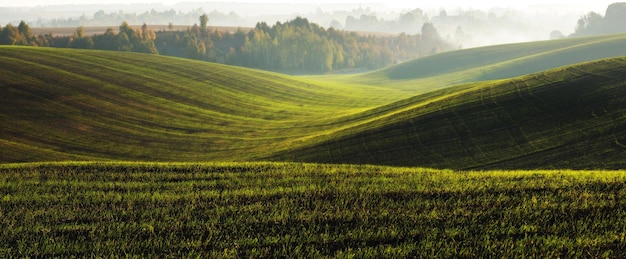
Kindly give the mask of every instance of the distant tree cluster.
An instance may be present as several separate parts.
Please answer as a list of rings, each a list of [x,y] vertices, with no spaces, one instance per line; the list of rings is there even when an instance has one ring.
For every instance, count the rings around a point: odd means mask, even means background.
[[[113,28],[108,28],[104,34],[91,36],[85,35],[84,31],[84,27],[78,27],[72,36],[68,37],[59,37],[49,34],[34,36],[29,26],[25,22],[21,22],[17,28],[8,23],[4,28],[0,28],[0,45],[24,45],[50,47],[69,48],[92,49],[128,51],[158,54],[158,51],[155,45],[156,33],[149,29],[145,23],[139,31],[132,28],[125,21],[119,28],[119,32],[115,33]]]
[[[34,36],[29,26],[23,21],[16,27],[11,24],[7,24],[4,28],[0,26],[0,45],[20,45],[43,46],[48,46],[47,37],[45,36]]]
[[[348,15],[345,20],[345,25],[343,29],[351,31],[369,31],[390,32],[399,33],[403,32],[408,33],[419,33],[420,29],[420,25],[430,22],[430,18],[420,9],[415,9],[405,13],[401,13],[397,19],[391,20],[387,20],[377,17],[375,13],[368,9],[363,9],[361,8],[353,11],[358,12],[364,12],[358,16]],[[335,25],[330,27],[340,28],[340,23],[336,21]]]
[[[439,36],[432,24],[424,24],[424,33],[416,35],[401,34],[396,36],[381,36],[361,35],[357,33],[337,30],[333,28],[325,29],[314,23],[310,23],[306,18],[299,17],[285,23],[277,23],[271,27],[265,23],[258,23],[253,30],[246,32],[239,30],[233,34],[217,30],[209,31],[202,23],[182,32],[158,32],[157,47],[162,54],[198,59],[228,64],[276,71],[296,73],[306,72],[321,73],[334,71],[378,68],[403,61],[451,49]]]
[[[82,26],[78,28],[72,37],[68,38],[67,47],[72,48],[109,50],[126,51],[159,54],[154,42],[156,38],[155,32],[149,29],[145,23],[140,30],[136,30],[131,27],[124,21],[119,28],[118,34],[114,32],[113,28],[108,28],[104,34],[91,36],[86,36],[84,33],[84,29]],[[58,47],[63,47],[62,43],[61,46],[51,46]]]
[[[34,37],[25,23],[15,28],[9,24],[0,33],[0,44],[61,47],[141,52],[175,56],[241,66],[291,73],[322,73],[338,71],[373,69],[451,49],[449,45],[442,40],[434,26],[428,23],[424,24],[421,29],[422,33],[416,35],[378,36],[366,35],[333,29],[325,29],[300,17],[285,23],[277,23],[271,27],[264,23],[258,23],[255,28],[247,32],[240,29],[234,33],[223,32],[219,30],[208,30],[209,17],[205,14],[199,17],[200,25],[195,25],[184,31],[168,31],[154,32],[144,24],[141,29],[135,30],[124,21],[117,33],[110,27],[104,34],[91,36],[85,35],[83,27],[79,27],[71,37],[56,37],[49,35]]]
[[[58,18],[47,20],[40,19],[34,22],[35,26],[42,27],[80,27],[78,26],[93,27],[106,26],[112,24],[120,24],[124,22],[131,24],[140,24],[144,23],[153,24],[167,24],[170,22],[174,24],[192,24],[197,21],[198,17],[206,12],[201,8],[185,12],[177,11],[173,9],[161,11],[152,10],[141,13],[131,13],[122,11],[116,12],[106,12],[102,10],[95,12],[92,17],[84,14],[80,17]],[[208,15],[224,20],[229,19],[236,22],[241,17],[231,14],[225,14],[214,11]]]
[[[616,33],[626,32],[626,27],[624,26],[626,23],[626,2],[614,3],[608,6],[604,18],[602,15],[595,12],[590,12],[582,17],[578,20],[574,34],[570,35],[575,37],[580,36],[585,36]]]

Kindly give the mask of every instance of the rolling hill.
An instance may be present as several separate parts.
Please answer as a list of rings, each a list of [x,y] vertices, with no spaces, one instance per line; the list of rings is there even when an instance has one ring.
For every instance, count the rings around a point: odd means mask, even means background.
[[[601,36],[545,41],[509,44],[476,48],[447,52],[418,59],[368,73],[358,74],[350,76],[332,76],[320,77],[326,80],[359,83],[365,85],[375,85],[404,90],[415,94],[419,94],[464,83],[510,78],[587,61],[626,55],[626,34],[614,34]]]
[[[328,136],[311,145],[284,153],[273,158],[278,160],[311,161],[329,163],[361,163],[403,166],[421,166],[458,169],[489,168],[509,169],[514,168],[624,168],[626,151],[626,58],[621,57],[590,62],[504,80],[475,83],[430,93],[428,98],[418,96],[398,103],[395,111],[385,115],[380,114],[379,119]]]
[[[256,70],[175,58],[134,53],[21,47],[0,47],[0,66],[4,68],[0,84],[0,162],[83,160],[182,161],[298,161],[328,163],[355,163],[464,169],[473,168],[616,168],[626,166],[623,157],[626,145],[624,96],[626,77],[626,61],[622,58],[595,60],[590,63],[574,64],[581,61],[622,55],[626,35],[607,36],[496,46],[440,54],[365,74],[309,77],[294,77]]]
[[[0,47],[0,66],[4,68],[0,81],[1,92],[0,97],[0,153],[2,162],[64,160],[95,160],[99,159],[188,161],[205,160],[245,160],[297,138],[336,127],[332,122],[338,117],[364,110],[405,96],[386,89],[320,85],[274,73],[166,57],[131,53],[18,47]]]
[[[490,63],[457,69],[446,65],[452,53],[430,57],[432,64],[441,64],[430,72],[416,61],[368,74],[321,77],[292,77],[268,72],[181,59],[132,53],[0,46],[0,225],[7,226],[0,233],[0,257],[311,257],[403,258],[408,257],[619,257],[626,249],[626,170],[605,171],[600,169],[626,168],[626,56],[598,59],[501,79],[475,76]],[[491,75],[508,76],[551,59],[550,55],[568,50],[504,57]],[[580,58],[590,49],[602,50],[585,39],[569,53]],[[505,49],[500,55],[514,55],[515,48],[495,45],[492,50]],[[537,47],[565,42],[528,43]],[[407,68],[404,78],[389,77]],[[514,169],[529,171],[481,169]]]

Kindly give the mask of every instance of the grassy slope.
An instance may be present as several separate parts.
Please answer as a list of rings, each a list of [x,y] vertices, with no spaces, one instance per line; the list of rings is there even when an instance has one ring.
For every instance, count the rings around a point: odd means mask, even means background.
[[[272,73],[180,59],[130,53],[34,48],[0,47],[0,66],[4,68],[0,81],[0,153],[2,161],[75,160],[98,159],[147,160],[244,160],[289,143],[293,139],[334,128],[338,118],[404,97],[394,91],[360,87],[321,85]]]
[[[623,145],[621,99],[622,61],[617,60],[514,79],[441,87],[447,83],[479,80],[474,72],[485,69],[485,64],[500,75],[564,58],[563,53],[573,56],[591,58],[584,53],[615,54],[614,44],[622,44],[626,35],[609,36],[498,46],[442,54],[364,75],[306,79],[247,69],[173,58],[129,53],[33,48],[0,47],[0,66],[8,68],[0,78],[1,95],[0,120],[0,155],[3,161],[97,160],[102,159],[178,161],[222,160],[233,161],[265,159],[344,163],[365,163],[462,168],[602,167],[611,168],[623,166],[621,149]],[[441,85],[430,88],[439,90],[407,98],[428,88],[413,88],[414,83],[445,78]],[[374,80],[378,77],[390,87],[378,87],[346,83],[350,80]],[[416,76],[412,74],[424,60],[443,64]],[[471,62],[445,67],[451,59],[447,56],[470,58]],[[380,75],[398,73],[406,69],[403,80]],[[341,79],[336,82],[323,81],[330,78]],[[432,77],[431,73],[449,73]],[[489,65],[499,59],[498,65]]]
[[[504,79],[533,73],[577,63],[600,59],[626,55],[626,34],[617,34],[592,37],[500,45],[454,51],[426,57],[403,63],[373,72],[348,76],[328,76],[320,77],[321,80],[326,80],[359,83],[366,85],[378,85],[402,90],[417,94],[465,83],[497,79]]]
[[[4,226],[0,231],[0,257],[132,257],[271,258],[328,257],[383,258],[568,257],[621,257],[626,248],[626,171],[516,171],[458,172],[411,168],[395,168],[359,165],[339,165],[275,163],[166,163],[38,163],[34,164],[0,165],[0,226]]]
[[[470,84],[430,93],[428,97],[418,96],[408,101],[399,102],[396,110],[379,114],[378,119],[313,141],[309,146],[282,154],[272,159],[340,163],[370,163],[374,164],[424,166],[450,168],[623,168],[626,164],[626,78],[626,58],[615,58],[566,67],[511,79]]]

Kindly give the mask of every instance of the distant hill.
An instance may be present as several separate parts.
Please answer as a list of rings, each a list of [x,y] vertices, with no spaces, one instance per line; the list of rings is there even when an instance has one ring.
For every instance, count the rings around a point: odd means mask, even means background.
[[[602,36],[522,43],[499,45],[448,52],[417,59],[375,71],[350,77],[329,78],[329,80],[356,82],[369,85],[382,85],[415,93],[422,93],[454,85],[487,80],[502,79],[524,75],[571,64],[605,58],[626,55],[626,34],[615,34]]]

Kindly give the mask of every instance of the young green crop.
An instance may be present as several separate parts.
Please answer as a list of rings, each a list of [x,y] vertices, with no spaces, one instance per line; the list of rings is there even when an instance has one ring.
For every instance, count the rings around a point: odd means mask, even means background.
[[[124,160],[163,161],[250,160],[289,146],[297,139],[323,133],[342,125],[342,118],[387,103],[404,98],[405,94],[389,89],[320,83],[263,71],[176,58],[120,52],[3,46],[0,50],[0,66],[6,68],[0,78],[0,122],[3,126],[0,140],[0,162],[83,160]]]
[[[197,161],[298,161],[318,163],[357,163],[466,169],[573,168],[624,168],[623,149],[626,142],[623,111],[624,60],[617,58],[560,68],[515,78],[478,82],[474,81],[508,77],[596,58],[626,54],[623,46],[625,35],[606,35],[597,37],[494,46],[436,55],[367,74],[324,77],[294,77],[257,70],[168,57],[119,52],[0,46],[0,66],[7,68],[0,77],[0,162],[57,161],[76,160]]]
[[[469,84],[436,91],[370,110],[376,116],[361,117],[360,123],[319,137],[308,142],[270,157],[274,161],[295,161],[325,163],[372,164],[463,169],[544,169],[559,168],[582,169],[620,169],[626,166],[623,143],[626,143],[626,97],[623,93],[626,86],[626,59],[621,57],[589,62],[510,79]]]
[[[451,171],[414,168],[401,168],[360,165],[339,165],[283,163],[149,163],[100,162],[96,163],[49,163],[0,165],[0,257],[227,257],[519,257],[619,257],[626,249],[626,171]]]

